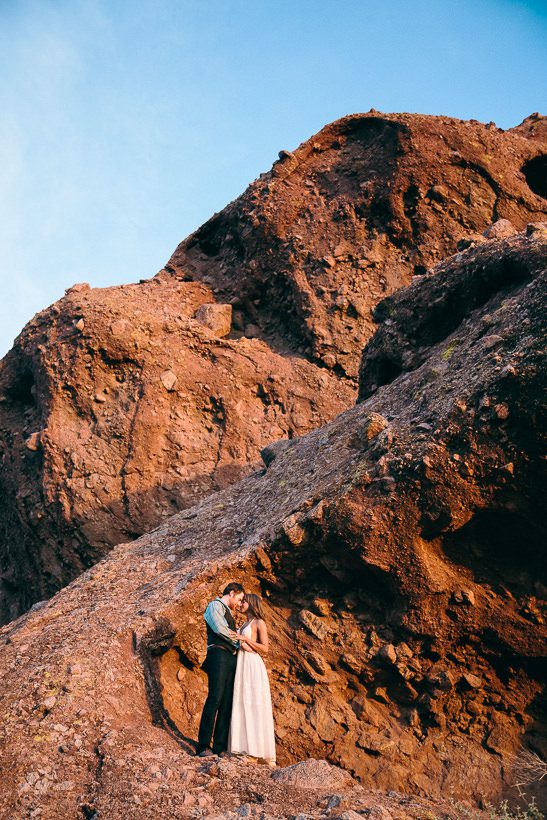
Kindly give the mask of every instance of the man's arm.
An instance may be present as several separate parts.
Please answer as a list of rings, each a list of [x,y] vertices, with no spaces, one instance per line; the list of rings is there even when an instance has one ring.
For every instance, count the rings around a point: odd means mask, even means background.
[[[230,641],[234,647],[239,648],[239,641],[232,639],[233,633],[228,624],[225,615],[223,604],[219,600],[214,600],[207,607],[204,616],[205,621],[214,632]]]

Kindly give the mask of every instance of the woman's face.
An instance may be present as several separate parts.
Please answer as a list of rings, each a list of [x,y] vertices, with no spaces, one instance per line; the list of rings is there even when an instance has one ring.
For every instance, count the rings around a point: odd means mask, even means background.
[[[249,603],[244,599],[241,603],[241,612],[244,613],[249,609]]]

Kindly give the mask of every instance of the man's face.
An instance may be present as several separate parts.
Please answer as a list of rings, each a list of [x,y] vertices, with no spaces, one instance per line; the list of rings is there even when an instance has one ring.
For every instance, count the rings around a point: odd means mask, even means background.
[[[244,592],[236,593],[232,592],[230,596],[229,605],[230,609],[235,610],[240,609],[241,604],[244,598]]]

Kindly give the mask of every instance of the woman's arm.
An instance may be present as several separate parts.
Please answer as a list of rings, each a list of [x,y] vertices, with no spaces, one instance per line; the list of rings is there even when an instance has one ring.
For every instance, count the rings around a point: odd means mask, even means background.
[[[257,642],[245,636],[240,636],[240,640],[243,641],[255,651],[262,655],[268,655],[269,643],[267,628],[265,623],[262,619],[257,622]]]

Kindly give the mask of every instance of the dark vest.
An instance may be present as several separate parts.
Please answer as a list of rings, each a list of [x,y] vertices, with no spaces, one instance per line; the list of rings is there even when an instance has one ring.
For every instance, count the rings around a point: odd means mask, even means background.
[[[212,630],[208,623],[206,621],[207,641],[207,645],[209,649],[212,646],[227,648],[232,654],[237,654],[237,648],[224,636],[220,635]],[[226,620],[230,629],[236,632],[236,625],[230,609],[221,601],[222,606],[224,607]]]

